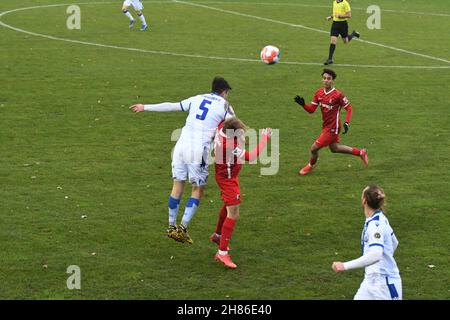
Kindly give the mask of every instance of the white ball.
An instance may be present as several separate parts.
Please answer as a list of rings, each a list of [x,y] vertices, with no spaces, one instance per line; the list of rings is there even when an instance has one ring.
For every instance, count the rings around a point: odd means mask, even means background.
[[[260,56],[262,61],[267,64],[273,64],[277,63],[280,59],[280,50],[276,46],[270,45],[266,45],[261,51],[261,52]]]

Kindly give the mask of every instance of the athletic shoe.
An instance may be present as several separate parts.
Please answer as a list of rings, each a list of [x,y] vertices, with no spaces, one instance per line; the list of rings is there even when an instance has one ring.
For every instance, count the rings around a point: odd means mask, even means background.
[[[218,253],[216,253],[215,258],[215,260],[223,264],[225,267],[233,269],[237,268],[237,265],[232,262],[231,257],[229,254],[221,255]]]
[[[177,226],[169,225],[168,229],[167,230],[167,235],[168,237],[173,239],[177,241],[180,241],[178,235],[178,231],[176,227]]]
[[[311,172],[315,167],[315,164],[314,166],[310,166],[309,162],[305,167],[302,168],[299,172],[300,175],[305,175]]]
[[[333,60],[332,59],[328,59],[328,60],[324,62],[324,65],[329,65],[333,64]]]
[[[210,237],[210,241],[215,243],[219,246],[220,246],[220,242],[221,236],[216,233],[213,233]],[[228,248],[227,246],[227,251],[230,250],[229,246]]]
[[[360,157],[366,167],[368,166],[369,159],[368,158],[367,151],[366,149],[362,149],[361,152]]]
[[[194,242],[187,232],[187,228],[180,224],[178,227],[177,233],[179,240],[176,240],[184,243],[193,244]]]
[[[140,30],[140,31],[144,31],[148,29],[148,25],[143,25]]]
[[[135,20],[131,20],[129,26],[129,27],[131,30],[134,26]]]
[[[352,33],[355,37],[360,38],[360,33],[358,31],[354,30],[353,31]]]

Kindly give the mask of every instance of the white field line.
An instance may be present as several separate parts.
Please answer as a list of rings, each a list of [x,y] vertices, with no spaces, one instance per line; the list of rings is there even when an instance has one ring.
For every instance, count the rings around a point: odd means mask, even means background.
[[[209,56],[193,54],[184,54],[165,51],[150,50],[126,47],[112,45],[102,44],[91,42],[69,39],[56,37],[29,31],[9,25],[1,21],[1,18],[6,15],[15,12],[39,8],[58,7],[72,5],[75,3],[70,4],[61,4],[45,5],[14,9],[0,13],[0,26],[22,33],[38,37],[59,41],[105,48],[137,52],[180,57],[205,59],[214,60],[220,60],[242,62],[251,62],[260,63],[259,59],[236,58],[232,57],[225,57]],[[335,64],[335,66],[349,67],[358,68],[356,67],[371,68],[408,69],[449,69],[450,66],[412,66],[400,65],[396,66],[382,65],[367,65],[345,64]],[[278,63],[293,65],[311,65],[322,66],[322,63],[310,62],[298,62],[292,61],[290,62],[280,62]],[[76,3],[77,5],[90,4],[98,4],[113,3],[111,2],[91,2],[89,3]]]
[[[268,18],[261,17],[257,16],[234,11],[222,9],[200,4],[196,3],[181,1],[177,0],[173,0],[174,2],[186,5],[195,6],[210,10],[241,16],[273,23],[285,25],[297,28],[300,28],[312,31],[329,34],[329,32],[324,30],[313,28],[298,24],[294,24],[286,22]],[[450,64],[450,61],[445,59],[423,54],[403,49],[390,46],[375,42],[365,40],[361,40],[356,38],[354,41],[358,41],[369,44],[381,47],[403,53],[437,61],[444,62]]]
[[[275,3],[255,2],[233,1],[229,1],[225,2],[221,1],[209,1],[207,2],[203,1],[199,1],[194,3],[207,4],[235,4],[240,5],[238,4],[249,5],[256,5],[279,6],[297,6],[301,7],[324,8],[329,8],[332,6],[318,5],[305,4],[291,3]],[[425,12],[404,11],[400,10],[386,9],[382,8],[382,10],[387,12],[404,14],[423,15],[437,16],[446,17],[450,17],[450,14],[441,13]],[[367,8],[352,7],[352,10],[362,10],[366,12]]]

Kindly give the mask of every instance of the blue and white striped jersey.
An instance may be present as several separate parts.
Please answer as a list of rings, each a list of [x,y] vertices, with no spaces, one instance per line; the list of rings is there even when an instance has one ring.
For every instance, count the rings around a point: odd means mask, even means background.
[[[182,130],[180,140],[184,140],[197,145],[208,147],[215,135],[215,132],[219,124],[227,118],[234,116],[234,112],[232,108],[224,98],[214,93],[209,93],[191,97],[180,102],[181,110],[189,112],[185,125]]]
[[[399,277],[399,271],[394,256],[394,252],[397,248],[398,242],[393,230],[387,218],[381,210],[374,213],[371,217],[366,219],[362,233],[361,241],[362,249],[362,254],[368,251],[369,248],[373,246],[381,246],[383,249],[383,255],[381,260],[369,266],[365,267],[365,275],[367,276],[379,274],[392,277]]]

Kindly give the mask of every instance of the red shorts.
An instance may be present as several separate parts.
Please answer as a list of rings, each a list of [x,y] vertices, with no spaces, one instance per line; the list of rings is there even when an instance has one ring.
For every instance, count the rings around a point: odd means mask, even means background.
[[[221,197],[223,201],[226,206],[230,206],[237,205],[241,203],[240,194],[239,180],[237,176],[233,178],[228,178],[221,176],[216,175],[216,181],[220,187],[221,193]]]
[[[338,143],[340,142],[339,134],[340,133],[336,134],[330,131],[330,129],[323,129],[321,134],[314,143],[320,148],[328,146],[333,143],[335,142]]]

